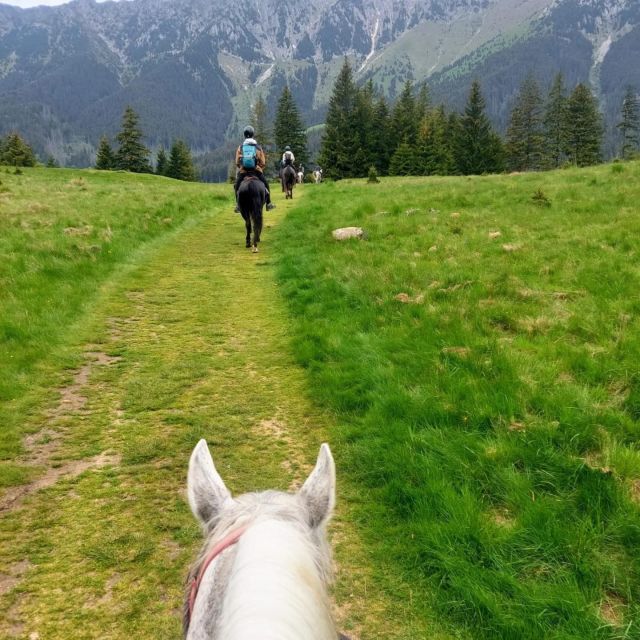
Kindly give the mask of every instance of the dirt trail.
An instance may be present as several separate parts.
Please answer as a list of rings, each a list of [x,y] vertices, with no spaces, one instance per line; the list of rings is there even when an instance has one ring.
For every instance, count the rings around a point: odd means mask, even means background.
[[[311,402],[312,394],[302,369],[295,364],[287,314],[275,282],[273,230],[293,204],[278,200],[278,210],[267,214],[260,253],[254,255],[244,248],[244,227],[228,206],[175,235],[132,272],[111,287],[93,311],[93,321],[103,327],[84,337],[84,344],[100,344],[61,395],[61,403],[47,418],[54,422],[64,417],[64,430],[54,430],[53,443],[37,460],[51,469],[11,503],[19,507],[0,514],[0,575],[5,573],[0,604],[8,613],[0,623],[0,637],[84,638],[125,639],[134,631],[137,638],[179,637],[182,582],[201,538],[184,499],[187,460],[198,438],[207,438],[219,471],[234,494],[254,489],[298,487],[314,464],[320,443],[329,439],[330,422]],[[331,534],[338,563],[336,594],[338,623],[351,639],[418,637],[389,632],[388,615],[407,616],[394,599],[376,589],[367,558],[358,540],[339,487],[339,505]],[[99,356],[98,349],[121,354],[116,364]],[[59,466],[50,465],[62,446],[69,459]],[[16,540],[16,529],[27,533]]]

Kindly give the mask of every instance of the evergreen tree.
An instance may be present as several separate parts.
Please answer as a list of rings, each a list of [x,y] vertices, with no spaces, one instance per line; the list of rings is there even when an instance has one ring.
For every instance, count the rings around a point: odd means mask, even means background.
[[[622,147],[621,152],[622,158],[627,159],[631,158],[638,152],[640,145],[640,101],[633,87],[628,86],[622,103],[621,120],[617,125],[622,137]]]
[[[267,148],[272,144],[270,131],[268,121],[267,105],[260,94],[253,108],[252,119],[255,132],[255,138],[263,148]]]
[[[151,169],[148,158],[150,152],[142,143],[142,133],[138,125],[138,116],[130,106],[127,106],[123,115],[121,132],[117,135],[119,147],[115,155],[114,167],[118,169],[124,170],[136,173],[150,173]]]
[[[415,117],[417,122],[422,122],[429,114],[431,107],[431,101],[427,84],[425,82],[421,87],[416,100],[416,108]]]
[[[36,164],[36,158],[32,149],[17,132],[13,132],[6,137],[3,142],[0,153],[0,163],[18,167],[34,167]]]
[[[567,100],[562,73],[557,73],[548,95],[543,121],[544,139],[544,166],[551,168],[559,168],[566,160],[568,116],[567,109]]]
[[[453,152],[452,147],[448,139],[449,135],[449,127],[444,106],[441,105],[429,113],[423,120],[420,130],[419,143],[423,152],[423,169],[425,175],[447,175],[453,171]]]
[[[409,80],[407,80],[399,97],[394,106],[392,114],[392,128],[398,144],[402,142],[409,142],[415,139],[418,125],[416,121],[417,117],[417,110],[415,96],[414,98],[413,83]]]
[[[49,155],[46,162],[45,166],[48,168],[59,168],[60,166],[59,162],[51,155]]]
[[[166,176],[168,169],[168,161],[164,147],[160,147],[157,153],[156,162],[156,168],[155,172],[157,175]]]
[[[309,160],[307,148],[307,140],[306,131],[302,123],[298,108],[289,87],[285,85],[278,104],[274,126],[274,135],[276,148],[276,152],[281,155],[284,151],[285,146],[289,145],[295,156],[297,165],[307,165]]]
[[[602,119],[598,109],[596,100],[587,86],[581,83],[575,87],[569,98],[567,105],[567,149],[570,161],[580,167],[592,165],[601,161],[601,145],[603,132]]]
[[[175,140],[171,147],[168,165],[166,175],[175,179],[187,181],[196,181],[196,173],[193,164],[190,150],[184,141],[180,140]]]
[[[353,78],[352,70],[346,57],[335,84],[328,108],[325,127],[319,159],[325,178],[339,179],[353,176],[354,168],[354,160],[357,154],[360,142],[358,134],[356,116],[357,91]]]
[[[376,168],[380,175],[386,175],[388,172],[390,160],[392,153],[392,148],[390,126],[390,112],[384,97],[381,95],[374,106],[372,130],[371,149],[371,156],[370,160]]]
[[[542,127],[542,100],[538,85],[533,75],[529,74],[522,83],[512,112],[509,126],[507,131],[506,152],[510,169],[516,171],[525,171],[538,170],[542,168],[543,149],[544,139]]]
[[[100,140],[97,152],[95,168],[99,170],[109,170],[114,168],[115,162],[115,158],[108,139],[106,135],[103,135]]]
[[[408,142],[402,141],[398,146],[390,159],[389,174],[393,176],[405,176],[416,175],[416,156],[414,151]]]
[[[368,167],[375,163],[377,153],[374,116],[375,114],[375,90],[371,79],[357,93],[354,117],[354,125],[359,137],[359,148],[353,162],[353,173],[354,177],[364,177],[368,175]]]
[[[455,157],[458,170],[464,175],[490,173],[497,172],[503,169],[503,153],[502,144],[484,112],[485,108],[485,101],[481,94],[480,85],[477,80],[473,82],[464,114],[461,119],[456,144],[456,152]]]

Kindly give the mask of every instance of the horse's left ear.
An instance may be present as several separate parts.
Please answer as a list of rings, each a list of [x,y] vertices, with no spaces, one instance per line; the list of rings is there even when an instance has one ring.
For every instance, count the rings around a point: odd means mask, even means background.
[[[227,506],[232,503],[232,496],[217,471],[205,440],[201,439],[192,452],[189,464],[187,491],[189,503],[194,516],[205,526]]]
[[[315,467],[298,493],[308,509],[310,525],[314,528],[324,525],[331,517],[335,503],[335,489],[336,481],[334,461],[328,444],[324,443],[321,446]]]

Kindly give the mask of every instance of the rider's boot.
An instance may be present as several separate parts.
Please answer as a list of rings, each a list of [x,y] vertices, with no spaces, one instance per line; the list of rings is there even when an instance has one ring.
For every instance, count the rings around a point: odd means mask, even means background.
[[[266,209],[269,211],[277,207],[276,206],[276,205],[271,202],[270,196],[270,192],[268,190],[267,192],[267,196]]]

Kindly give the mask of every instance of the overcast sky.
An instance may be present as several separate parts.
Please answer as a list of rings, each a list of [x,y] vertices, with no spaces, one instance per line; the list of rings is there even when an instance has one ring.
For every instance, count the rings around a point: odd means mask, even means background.
[[[63,4],[70,0],[0,0],[0,3],[4,4],[8,4],[20,7],[25,8],[41,5],[53,6]],[[104,0],[97,0],[102,1]]]

